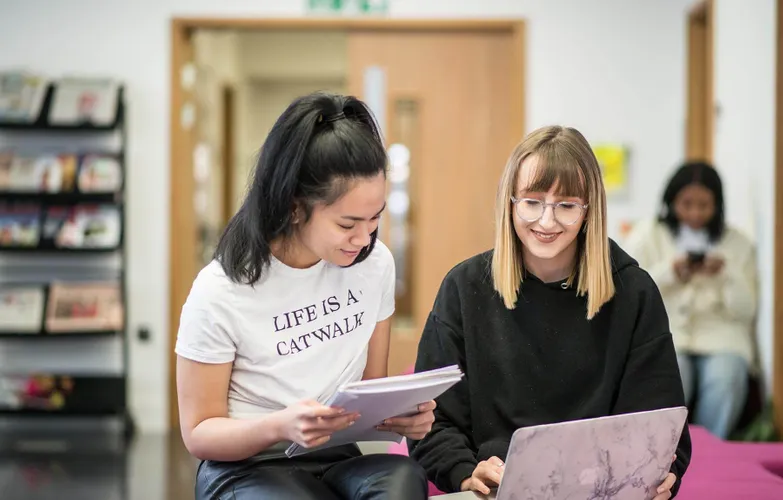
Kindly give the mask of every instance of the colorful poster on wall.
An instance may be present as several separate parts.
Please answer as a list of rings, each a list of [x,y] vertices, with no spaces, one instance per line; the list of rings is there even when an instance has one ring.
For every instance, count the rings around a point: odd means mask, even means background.
[[[626,195],[629,186],[628,171],[628,151],[625,146],[618,144],[599,144],[594,147],[594,153],[601,169],[604,185],[608,197],[614,197]]]

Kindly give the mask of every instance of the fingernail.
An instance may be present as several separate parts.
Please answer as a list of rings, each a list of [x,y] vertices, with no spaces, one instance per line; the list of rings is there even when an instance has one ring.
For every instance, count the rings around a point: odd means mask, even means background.
[[[350,426],[354,425],[355,421],[350,421],[348,425],[349,426]]]

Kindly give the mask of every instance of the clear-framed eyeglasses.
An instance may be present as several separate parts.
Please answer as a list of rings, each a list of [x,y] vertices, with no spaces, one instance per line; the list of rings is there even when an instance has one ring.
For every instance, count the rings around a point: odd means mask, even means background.
[[[534,222],[540,219],[544,214],[547,207],[552,206],[554,217],[560,224],[567,225],[572,225],[577,222],[587,208],[587,204],[583,205],[578,203],[565,201],[554,203],[546,203],[540,200],[527,198],[519,198],[511,197],[512,203],[515,207],[517,215],[523,220],[529,222]]]

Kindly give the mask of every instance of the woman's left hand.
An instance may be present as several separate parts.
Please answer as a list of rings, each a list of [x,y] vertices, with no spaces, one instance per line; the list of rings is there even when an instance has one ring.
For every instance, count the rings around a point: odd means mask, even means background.
[[[380,425],[376,427],[379,430],[393,432],[414,440],[420,440],[430,431],[434,420],[433,411],[437,405],[434,400],[418,405],[418,413],[414,415],[406,417],[396,417],[387,419]]]
[[[657,494],[654,498],[654,500],[666,500],[670,499],[672,495],[671,490],[676,481],[676,475],[670,472],[665,479],[661,485],[657,488]]]

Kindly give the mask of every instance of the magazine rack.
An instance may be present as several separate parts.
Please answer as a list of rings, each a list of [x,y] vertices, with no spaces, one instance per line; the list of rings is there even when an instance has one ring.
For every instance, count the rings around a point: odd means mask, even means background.
[[[38,119],[30,122],[0,122],[0,152],[12,150],[12,163],[0,164],[0,422],[0,454],[20,447],[19,439],[59,440],[78,453],[92,448],[104,438],[113,448],[124,449],[135,428],[128,407],[128,354],[126,282],[125,207],[126,130],[124,92],[121,85],[116,86],[116,108],[113,122],[96,125],[85,119],[66,124],[50,120],[60,81],[54,80],[48,83]],[[29,189],[29,181],[41,172],[23,165],[42,165],[45,156],[67,159],[55,164],[57,175],[70,181],[62,180],[62,189],[51,189],[51,170],[41,167],[47,176],[37,189]],[[26,429],[21,432],[5,432],[15,423]],[[27,185],[26,189],[14,189],[14,178]],[[105,184],[90,184],[95,178],[112,181]]]

